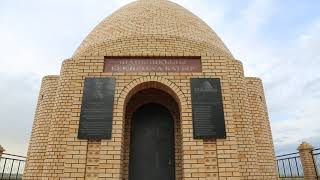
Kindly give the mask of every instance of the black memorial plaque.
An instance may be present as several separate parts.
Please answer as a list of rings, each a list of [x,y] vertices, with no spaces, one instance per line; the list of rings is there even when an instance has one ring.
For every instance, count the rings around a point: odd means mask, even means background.
[[[113,107],[115,88],[115,80],[111,78],[85,78],[84,84],[82,104],[80,116],[80,121],[79,125],[78,138],[81,139],[111,139],[112,129]]]
[[[198,139],[199,138],[225,138],[226,136],[224,115],[222,97],[220,79],[218,78],[191,78],[191,88],[192,108],[193,128],[194,138]]]

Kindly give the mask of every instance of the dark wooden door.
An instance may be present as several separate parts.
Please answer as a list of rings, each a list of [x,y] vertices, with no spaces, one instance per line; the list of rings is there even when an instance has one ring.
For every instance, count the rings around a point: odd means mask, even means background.
[[[175,180],[174,144],[174,121],[169,111],[163,106],[156,104],[146,104],[137,110],[133,115],[131,123],[130,155],[129,166],[129,180]]]

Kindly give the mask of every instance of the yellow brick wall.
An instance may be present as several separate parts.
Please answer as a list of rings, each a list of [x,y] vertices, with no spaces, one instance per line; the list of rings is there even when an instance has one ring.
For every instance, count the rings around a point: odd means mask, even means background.
[[[60,78],[58,82],[57,94],[55,98],[54,113],[51,124],[46,151],[44,173],[39,172],[38,176],[47,179],[84,179],[85,176],[89,179],[116,179],[125,178],[127,174],[127,162],[124,156],[129,153],[124,146],[126,137],[125,133],[125,110],[128,99],[142,88],[141,84],[145,88],[158,88],[169,93],[179,104],[180,112],[180,123],[175,127],[181,127],[181,147],[176,146],[181,155],[181,163],[177,163],[177,179],[259,179],[263,177],[273,177],[275,170],[267,170],[263,168],[270,168],[270,158],[274,160],[271,132],[266,132],[260,135],[253,134],[253,130],[255,117],[249,115],[254,114],[261,119],[267,120],[266,111],[252,109],[252,93],[247,81],[243,75],[241,62],[226,57],[204,54],[207,56],[202,56],[203,73],[103,73],[104,56],[86,56],[78,59],[68,60],[64,63]],[[77,133],[79,122],[84,80],[85,77],[114,77],[116,81],[116,87],[112,139],[95,142],[77,139]],[[217,77],[221,78],[223,98],[227,135],[227,139],[207,140],[193,140],[190,82],[191,77]],[[262,138],[272,143],[259,144],[258,138]],[[26,170],[25,177],[31,177],[31,173]],[[31,147],[28,154],[34,154]],[[257,157],[260,152],[265,154]],[[263,148],[269,151],[259,151]],[[29,161],[27,166],[33,166]],[[178,172],[181,165],[181,173]],[[265,121],[264,126],[269,122]]]
[[[73,69],[77,66],[73,65],[76,64],[71,60],[65,60],[62,65],[60,76],[56,93],[53,116],[51,120],[50,129],[48,137],[48,143],[46,149],[46,158],[44,162],[44,167],[42,176],[45,177],[42,179],[50,179],[53,177],[56,179],[60,178],[64,171],[64,157],[67,150],[66,148],[67,146],[68,123],[68,119],[69,119],[71,115],[72,97],[73,92],[72,85],[72,77],[74,74]]]
[[[28,179],[35,180],[40,179],[41,174],[42,175],[48,140],[48,135],[50,128],[51,121],[53,114],[53,107],[54,105],[57,86],[57,81],[58,83],[59,76],[45,76],[42,80],[41,86],[39,94],[37,107],[35,115],[34,124],[32,129],[32,133],[31,138],[29,144],[29,149],[27,157],[28,162],[25,168],[25,174],[29,174],[23,179]]]
[[[246,83],[250,108],[250,113],[252,120],[252,125],[254,132],[256,149],[257,153],[257,161],[259,169],[260,178],[264,180],[273,179],[277,179],[278,177],[274,149],[270,124],[268,114],[264,92],[262,82],[259,78],[247,77],[246,79]]]
[[[88,141],[86,157],[85,172],[85,177],[88,179],[92,179],[92,180],[100,178],[98,177],[99,173],[99,167],[100,155],[101,141],[88,140],[90,141]]]
[[[109,178],[114,177],[116,180],[121,174],[120,168],[121,164],[121,147],[123,136],[123,129],[125,101],[133,88],[144,82],[155,81],[165,85],[172,90],[173,96],[177,96],[179,100],[181,108],[182,150],[183,174],[185,179],[206,179],[207,173],[212,173],[211,170],[206,170],[205,155],[205,146],[202,140],[194,140],[192,128],[190,84],[189,79],[192,77],[219,77],[223,78],[222,83],[222,88],[225,96],[224,101],[225,111],[226,115],[228,136],[227,140],[218,140],[217,151],[219,152],[217,156],[216,162],[220,164],[220,169],[217,165],[210,167],[217,170],[219,169],[219,177],[227,179],[228,176],[239,177],[237,150],[236,133],[232,120],[232,115],[231,100],[229,96],[230,91],[228,88],[228,79],[229,73],[226,67],[228,61],[235,61],[218,56],[206,57],[202,57],[203,69],[206,73],[103,73],[103,66],[104,56],[89,56],[78,59],[79,67],[77,77],[73,78],[79,82],[75,84],[74,90],[81,93],[74,96],[74,104],[72,112],[75,117],[70,117],[75,121],[71,123],[73,130],[69,130],[74,133],[68,139],[78,145],[70,145],[69,149],[80,148],[79,146],[85,148],[87,144],[76,138],[78,125],[84,77],[109,77],[111,76],[116,78],[116,86],[115,105],[113,131],[113,136],[112,140],[101,140],[100,163],[100,178]],[[70,177],[83,176],[83,174],[78,173],[79,167],[76,172],[70,173]],[[207,156],[206,160],[211,161],[211,157]],[[215,63],[217,67],[212,69]],[[67,167],[73,167],[72,164]],[[226,64],[224,67],[222,64]]]
[[[25,179],[59,179],[64,180],[105,179],[118,180],[127,178],[128,169],[130,114],[126,114],[127,105],[130,106],[130,98],[143,89],[154,88],[164,91],[174,99],[178,106],[179,112],[175,112],[176,179],[197,180],[206,180],[274,179],[275,175],[273,145],[265,101],[259,102],[256,97],[258,93],[264,98],[262,86],[244,77],[241,62],[234,59],[219,37],[201,20],[176,4],[163,0],[151,0],[136,2],[121,9],[98,25],[84,41],[73,57],[63,63],[59,79],[56,82],[56,89],[52,87],[48,90],[56,93],[51,101],[52,117],[41,107],[43,103],[39,101],[28,153],[27,167],[24,175]],[[85,77],[112,77],[116,79],[114,103],[112,138],[108,140],[95,141],[81,140],[77,138],[84,84]],[[202,78],[221,78],[223,103],[227,136],[226,139],[193,139],[190,78]],[[195,73],[163,72],[125,72],[109,73],[103,72],[105,56],[201,56],[202,72]],[[42,142],[42,155],[40,161],[32,160],[37,154]],[[45,120],[49,123],[42,123],[42,116],[51,117]],[[39,139],[43,138],[47,140],[47,144]],[[42,172],[37,169],[43,166]],[[149,17],[153,17],[152,22]]]
[[[192,41],[206,46],[215,51],[230,57],[232,57],[231,53],[214,31],[206,23],[186,9],[179,5],[165,0],[138,0],[123,7],[99,23],[86,38],[75,53],[76,57],[86,54],[94,49],[106,49],[103,47],[108,46],[108,48],[118,48],[117,46],[118,42],[128,41],[126,43],[139,42],[136,46],[138,48],[145,45],[145,39],[157,39],[157,42],[153,44],[149,44],[149,49],[156,49],[160,52],[165,52],[169,54],[172,52],[171,47],[184,46],[187,51],[194,49],[191,45],[187,50],[188,41]],[[157,47],[160,42],[168,44],[167,46]],[[171,43],[178,40],[179,41],[185,40],[183,43]],[[135,48],[130,51],[136,53]]]
[[[315,159],[313,153],[314,147],[310,144],[306,142],[302,142],[299,146],[298,148],[300,156],[303,169],[304,180],[312,180],[317,179],[317,170],[315,167]]]
[[[249,106],[248,98],[247,97],[248,93],[246,87],[244,74],[243,70],[242,63],[238,61],[234,61],[232,66],[234,69],[230,76],[232,96],[233,116],[235,122],[235,126],[238,148],[238,155],[240,170],[242,177],[241,179],[249,179],[258,180],[259,178],[257,159],[257,154],[255,144],[255,140],[252,126],[251,122],[251,118],[248,106]]]

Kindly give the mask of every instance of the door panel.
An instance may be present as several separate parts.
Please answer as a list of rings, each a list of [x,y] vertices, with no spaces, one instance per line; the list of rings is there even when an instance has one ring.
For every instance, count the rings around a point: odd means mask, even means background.
[[[137,110],[133,115],[131,123],[130,155],[129,170],[129,180],[175,180],[174,144],[174,125],[173,119],[169,111],[163,106],[156,104],[146,104]]]

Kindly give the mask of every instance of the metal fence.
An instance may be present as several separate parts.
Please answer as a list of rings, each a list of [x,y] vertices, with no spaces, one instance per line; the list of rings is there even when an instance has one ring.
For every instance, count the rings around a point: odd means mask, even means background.
[[[313,155],[314,162],[316,173],[318,179],[320,179],[320,148],[316,149],[314,149],[312,153]]]
[[[283,179],[288,178],[295,178],[300,179],[298,178],[303,178],[304,174],[303,173],[303,167],[301,161],[300,156],[298,152],[294,153],[281,155],[276,157],[277,161],[277,165],[278,169],[279,177]]]
[[[3,153],[2,157],[0,160],[0,180],[18,180],[22,179],[22,176],[25,164],[26,157],[10,154]]]
[[[280,179],[303,179],[304,175],[303,171],[303,167],[301,161],[300,156],[298,152],[293,153],[276,156],[278,171]],[[9,154],[4,153],[0,161],[0,180],[21,180],[25,164],[26,157],[17,155]],[[312,153],[314,161],[314,165],[318,179],[320,179],[320,148],[312,150]]]

